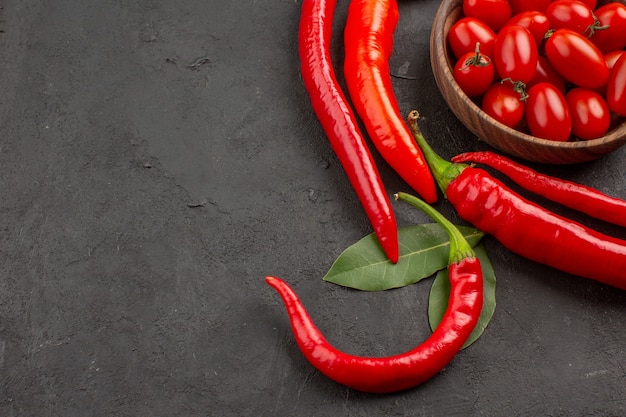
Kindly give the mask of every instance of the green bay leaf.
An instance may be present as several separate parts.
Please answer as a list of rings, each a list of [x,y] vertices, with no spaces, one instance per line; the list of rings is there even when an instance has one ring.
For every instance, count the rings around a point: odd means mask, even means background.
[[[484,289],[483,306],[479,320],[475,328],[464,345],[463,349],[475,342],[482,334],[488,325],[492,318],[496,307],[496,280],[495,273],[486,251],[481,243],[473,249],[480,260],[483,274]],[[439,271],[432,285],[429,297],[428,315],[430,326],[433,331],[441,321],[447,307],[450,290],[450,285],[447,268]]]
[[[392,264],[386,257],[379,244],[375,235],[371,234],[366,236],[343,251],[335,261],[323,279],[330,282],[347,287],[367,291],[378,291],[406,286],[417,282],[447,267],[449,252],[449,238],[446,232],[436,223],[431,223],[398,228],[398,234],[400,245],[400,257],[397,264]],[[465,226],[457,226],[472,246],[476,245],[485,234],[474,228]]]

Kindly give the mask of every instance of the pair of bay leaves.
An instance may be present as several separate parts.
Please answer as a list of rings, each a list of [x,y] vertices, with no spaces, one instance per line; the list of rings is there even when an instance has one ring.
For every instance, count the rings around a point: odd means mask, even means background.
[[[428,316],[430,327],[434,331],[444,315],[448,302],[450,287],[447,270],[450,246],[449,235],[436,222],[398,228],[398,234],[400,245],[400,259],[397,264],[392,264],[386,257],[373,233],[364,237],[343,251],[323,278],[326,281],[342,286],[365,291],[383,291],[411,285],[435,275],[429,294],[428,309]],[[473,248],[481,263],[483,272],[484,296],[482,312],[476,327],[464,345],[464,349],[475,342],[482,334],[493,316],[496,304],[496,279],[494,271],[485,249],[481,242],[484,233],[472,227],[456,225]]]

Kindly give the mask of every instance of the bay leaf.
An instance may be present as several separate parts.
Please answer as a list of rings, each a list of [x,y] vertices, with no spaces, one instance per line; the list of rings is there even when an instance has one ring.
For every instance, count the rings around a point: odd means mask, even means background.
[[[483,306],[479,320],[475,328],[464,345],[463,349],[467,347],[473,343],[482,335],[492,318],[496,307],[496,276],[486,251],[481,243],[473,249],[480,260],[483,273],[484,291]],[[432,284],[429,299],[428,315],[430,326],[433,331],[441,321],[447,307],[450,290],[450,285],[447,268],[438,272]]]
[[[384,254],[375,235],[369,234],[343,251],[335,261],[323,279],[330,282],[343,286],[366,291],[378,291],[401,287],[413,284],[432,275],[438,271],[447,267],[449,252],[449,238],[446,232],[437,223],[430,223],[397,228],[400,245],[400,257],[397,264],[391,263]],[[472,246],[477,244],[485,234],[474,228],[465,226],[457,226]]]

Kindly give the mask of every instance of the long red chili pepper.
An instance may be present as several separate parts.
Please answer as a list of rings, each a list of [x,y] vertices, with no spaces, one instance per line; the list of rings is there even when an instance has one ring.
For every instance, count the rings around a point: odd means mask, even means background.
[[[388,62],[393,50],[393,35],[399,19],[397,0],[352,0],[349,6],[344,34],[345,54],[344,71],[347,87],[354,106],[365,126],[370,138],[387,163],[425,200],[430,203],[437,201],[437,189],[432,175],[421,151],[413,139],[404,119],[400,114],[398,103],[393,91]]]
[[[437,155],[423,137],[417,124],[418,114],[416,110],[409,114],[409,124],[416,139],[422,148],[439,186],[462,218],[481,230],[492,235],[509,250],[527,258],[575,275],[592,279],[622,289],[626,289],[626,241],[602,234],[574,221],[558,215],[524,198],[508,188],[501,182],[482,169],[463,164],[448,162]]]
[[[617,225],[626,226],[626,200],[609,196],[594,188],[540,173],[526,166],[517,163],[505,157],[492,152],[485,151],[481,152],[468,152],[460,154],[452,158],[452,162],[473,162],[483,164],[501,172],[523,188],[550,200],[587,214],[591,216]]]
[[[391,262],[398,262],[399,253],[396,220],[389,200],[372,156],[358,127],[355,115],[337,81],[330,55],[330,48],[332,33],[332,24],[336,0],[303,0],[299,30],[299,50],[302,78],[311,100],[312,106],[331,144],[364,208],[382,247]]]
[[[360,391],[376,393],[389,393],[414,387],[430,379],[444,368],[462,347],[477,324],[483,304],[483,289],[482,270],[480,262],[463,236],[451,223],[424,202],[414,197],[403,194],[396,197],[423,209],[445,228],[451,238],[450,253],[449,276],[451,288],[447,309],[442,320],[430,337],[417,347],[405,353],[387,357],[369,357],[350,355],[339,350],[330,344],[315,324],[294,291],[281,279],[274,277],[266,277],[266,282],[278,292],[286,307],[296,342],[307,360],[320,371],[334,381]]]

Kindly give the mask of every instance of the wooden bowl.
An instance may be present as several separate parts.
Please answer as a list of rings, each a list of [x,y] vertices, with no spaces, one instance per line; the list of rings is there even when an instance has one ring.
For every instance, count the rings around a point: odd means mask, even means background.
[[[452,54],[447,41],[447,35],[451,27],[462,15],[462,0],[443,0],[436,14],[432,29],[430,41],[430,57],[435,79],[439,89],[448,105],[456,116],[471,132],[490,145],[506,153],[531,161],[543,163],[564,164],[583,162],[596,159],[621,147],[626,141],[626,118],[619,118],[614,121],[609,131],[603,136],[592,140],[560,142],[538,138],[508,127],[492,118],[482,111],[479,106],[462,91],[454,79],[452,71],[453,65]],[[626,0],[619,1],[626,4]]]

